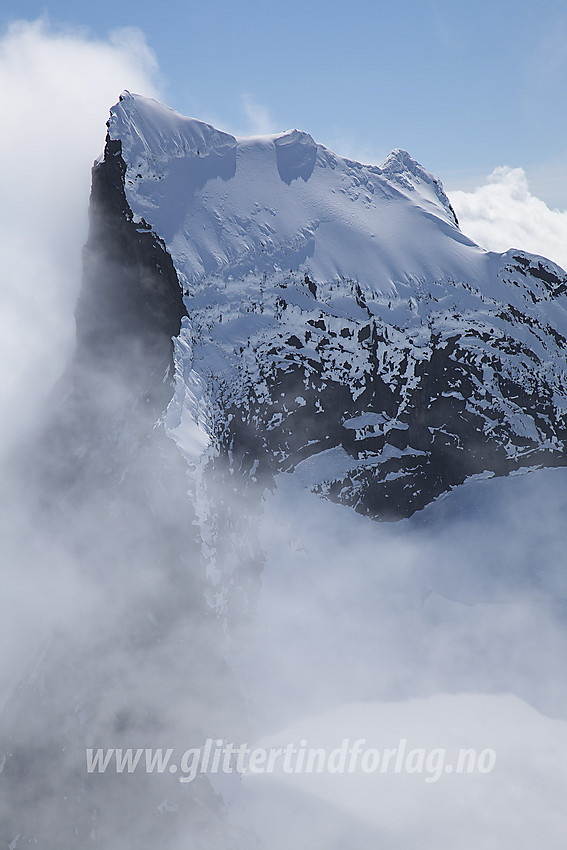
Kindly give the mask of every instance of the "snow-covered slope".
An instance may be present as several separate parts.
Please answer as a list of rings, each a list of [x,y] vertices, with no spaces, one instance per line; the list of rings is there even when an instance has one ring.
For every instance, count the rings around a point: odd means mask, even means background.
[[[479,250],[454,227],[454,214],[438,182],[404,152],[396,150],[381,168],[346,161],[314,142],[308,134],[294,130],[280,135],[237,139],[196,120],[183,117],[150,99],[125,94],[110,115],[109,136],[122,142],[122,155],[127,165],[126,196],[137,219],[143,217],[165,241],[186,288],[208,276],[218,276],[225,282],[237,276],[271,274],[300,269],[316,280],[330,282],[343,277],[366,282],[375,292],[392,293],[394,286],[410,277],[438,278],[450,266],[457,277],[470,276]]]
[[[564,271],[546,261],[514,250],[502,255],[485,252],[462,234],[440,182],[402,151],[394,151],[380,168],[341,159],[300,131],[240,140],[141,96],[124,93],[110,115],[109,136],[125,163],[125,194],[134,222],[158,235],[171,256],[184,293],[187,315],[176,343],[177,388],[165,424],[188,456],[198,456],[209,442],[235,468],[254,479],[296,469],[307,485],[373,516],[406,516],[469,475],[506,473],[519,466],[563,463],[567,403],[564,360],[567,319]]]

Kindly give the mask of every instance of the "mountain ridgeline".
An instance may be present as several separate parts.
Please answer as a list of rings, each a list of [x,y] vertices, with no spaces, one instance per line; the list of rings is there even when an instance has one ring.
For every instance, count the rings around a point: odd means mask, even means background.
[[[138,264],[125,235],[128,226],[138,243],[152,246],[156,285],[108,292],[117,302],[111,311],[135,330],[175,342],[176,393],[165,417],[167,431],[188,459],[204,464],[239,492],[269,486],[279,472],[295,473],[314,491],[378,520],[406,517],[471,476],[506,475],[520,468],[565,465],[566,416],[567,276],[547,260],[515,250],[500,255],[483,251],[462,234],[440,182],[402,151],[394,151],[380,168],[340,159],[298,130],[272,137],[237,139],[200,122],[180,116],[154,101],[125,93],[111,114],[107,147],[101,173],[113,175],[93,199],[123,222],[108,237],[126,268]],[[97,342],[128,335],[112,323],[94,332]],[[78,316],[96,313],[95,294],[82,295]],[[175,293],[177,278],[184,304]]]

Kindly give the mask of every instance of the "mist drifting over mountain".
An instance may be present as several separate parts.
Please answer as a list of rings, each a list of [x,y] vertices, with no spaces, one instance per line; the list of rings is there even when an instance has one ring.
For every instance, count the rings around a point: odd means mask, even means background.
[[[553,262],[514,248],[502,254],[484,251],[462,232],[441,182],[403,151],[394,151],[381,166],[366,166],[337,156],[300,131],[241,139],[168,109],[157,101],[125,92],[111,111],[105,150],[93,168],[89,231],[76,310],[76,341],[61,379],[41,404],[24,438],[6,440],[2,515],[5,585],[1,831],[6,847],[288,847],[507,847],[562,846],[566,743],[564,510],[565,498],[567,275]],[[273,770],[237,771],[230,760],[192,774],[180,756],[209,742],[275,751]],[[165,770],[87,770],[86,751],[173,749]],[[296,756],[312,747],[339,754],[324,770],[304,770]],[[462,747],[488,754],[479,771],[447,771]],[[359,755],[354,770],[340,764],[343,741],[379,752],[379,763]],[[384,750],[396,749],[389,771]]]

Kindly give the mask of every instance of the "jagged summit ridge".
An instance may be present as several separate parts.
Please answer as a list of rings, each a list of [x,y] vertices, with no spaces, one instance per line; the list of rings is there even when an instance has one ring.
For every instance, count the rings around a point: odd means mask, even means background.
[[[430,207],[434,209],[440,205],[447,212],[450,221],[458,227],[458,221],[456,215],[439,179],[426,170],[403,149],[394,149],[388,156],[380,168],[384,176],[404,192],[409,192],[414,200],[418,203],[428,202]]]
[[[125,93],[111,112],[109,138],[121,141],[126,168],[126,195],[135,214],[147,221],[166,243],[182,279],[187,286],[209,274],[227,279],[247,273],[274,274],[282,270],[302,272],[319,281],[348,278],[388,293],[408,277],[431,280],[447,274],[469,277],[471,257],[482,251],[459,232],[448,201],[437,181],[407,155],[394,151],[382,167],[365,165],[340,158],[298,129],[275,135],[237,139],[195,119],[187,119],[149,98]]]
[[[154,162],[174,157],[202,156],[236,147],[236,140],[232,135],[223,132],[202,121],[184,116],[156,100],[124,91],[121,95],[118,103],[112,108],[109,122],[108,122],[110,138],[120,138],[124,149],[129,152],[129,166],[135,168],[137,157],[141,165],[144,155]]]

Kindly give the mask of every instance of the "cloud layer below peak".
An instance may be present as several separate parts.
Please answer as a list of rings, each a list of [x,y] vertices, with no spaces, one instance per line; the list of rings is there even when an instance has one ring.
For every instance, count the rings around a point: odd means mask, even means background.
[[[567,268],[567,211],[551,208],[542,200],[531,193],[525,171],[521,168],[504,166],[495,169],[485,182],[471,191],[451,191],[450,198],[459,220],[462,231],[486,249],[500,252],[515,248],[542,255]]]

